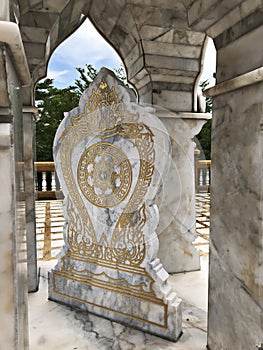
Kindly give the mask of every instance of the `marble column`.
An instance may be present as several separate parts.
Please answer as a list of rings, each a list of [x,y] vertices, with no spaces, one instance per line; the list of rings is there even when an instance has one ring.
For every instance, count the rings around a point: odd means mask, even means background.
[[[14,318],[11,311],[5,307],[8,305],[13,305],[14,296],[13,283],[13,247],[12,234],[13,230],[12,205],[12,179],[10,176],[11,171],[10,162],[10,125],[0,123],[0,162],[1,166],[0,179],[0,185],[1,197],[6,199],[0,201],[0,220],[1,224],[0,233],[0,252],[2,257],[2,261],[0,267],[0,275],[1,281],[4,281],[4,288],[1,288],[0,296],[1,294],[0,302],[1,318],[0,323],[1,329],[5,329],[5,331],[1,337],[1,344],[12,344],[13,338]],[[4,115],[0,115],[1,120]]]
[[[0,252],[1,256],[0,273],[1,288],[0,291],[0,345],[1,349],[8,349],[23,350],[28,348],[27,275],[25,236],[25,206],[22,195],[23,187],[22,175],[23,147],[23,128],[21,86],[8,51],[4,45],[0,46],[0,71],[4,74],[1,76],[0,99],[0,191],[1,195],[0,206]]]
[[[36,239],[36,227],[35,204],[35,192],[34,169],[34,126],[35,116],[37,113],[37,109],[32,106],[24,106],[23,109],[24,145],[24,185],[25,199],[26,221],[27,249],[28,285],[28,292],[34,292],[38,290],[37,256]]]
[[[263,76],[262,72],[263,52],[263,25],[248,32],[248,25],[255,22],[243,20],[237,28],[237,32],[230,29],[215,39],[215,43],[217,50],[217,87],[207,90],[207,96],[213,96],[212,166],[211,195],[210,273],[208,325],[208,346],[210,350],[233,349],[237,350],[250,349],[262,349],[263,343],[262,311],[263,299],[263,232],[262,228],[263,188],[263,169],[262,165],[263,153],[263,138],[262,134],[263,116]]]
[[[158,229],[158,233],[160,241],[160,256],[167,271],[171,273],[191,271],[200,269],[199,253],[192,244],[196,236],[195,229],[195,209],[194,204],[195,200],[194,177],[194,144],[191,139],[199,132],[209,115],[205,116],[202,122],[198,115],[202,111],[197,94],[197,90],[206,43],[206,37],[205,33],[173,28],[163,30],[150,25],[143,28],[140,42],[130,49],[128,55],[123,55],[127,70],[129,81],[137,88],[139,103],[152,105],[157,108],[158,114],[168,130],[172,143],[172,164],[173,170],[169,170],[166,191],[159,200],[164,202],[160,211],[160,223]]]
[[[160,221],[157,232],[160,243],[159,256],[165,268],[169,273],[173,273],[191,271],[200,269],[200,260],[199,251],[194,247],[193,242],[196,238],[195,192],[195,182],[194,155],[195,143],[192,138],[200,132],[202,127],[211,116],[209,113],[174,113],[166,111],[159,111],[158,115],[166,127],[170,136],[172,160],[170,168],[160,198]]]

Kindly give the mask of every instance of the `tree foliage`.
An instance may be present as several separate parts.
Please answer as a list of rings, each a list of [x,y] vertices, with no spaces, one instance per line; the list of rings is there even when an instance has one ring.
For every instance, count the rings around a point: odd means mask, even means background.
[[[53,140],[57,129],[64,116],[64,111],[68,111],[77,106],[78,102],[78,97],[75,90],[71,88],[59,89],[53,86],[53,79],[45,79],[44,81],[37,84],[35,92],[35,97],[38,107],[40,117],[36,125],[36,159],[39,161],[52,161],[53,159],[52,151],[53,145]]]
[[[211,113],[212,111],[212,98],[206,98],[206,111],[207,113]],[[204,80],[206,81],[201,82],[199,86],[201,87],[202,91],[203,91],[207,88],[209,84],[209,80]]]
[[[80,96],[87,88],[88,88],[90,84],[96,77],[98,73],[96,69],[91,65],[90,64],[86,64],[84,68],[82,67],[77,67],[76,69],[79,74],[79,78],[75,80],[74,85],[70,88],[74,88]],[[126,86],[130,87],[126,80],[126,72],[124,67],[122,63],[118,68],[113,69],[115,74],[117,78],[123,82]]]
[[[197,138],[204,153],[206,159],[211,159],[211,130],[212,122],[210,118],[204,126],[201,131],[197,136]],[[211,114],[212,110],[212,99],[210,98],[206,98],[206,112]],[[202,88],[202,92],[209,84],[208,80],[204,80],[206,81],[201,82],[200,87]]]
[[[96,69],[91,65],[90,64],[86,64],[84,68],[81,67],[77,67],[76,69],[80,75],[81,76],[77,79],[75,81],[73,88],[75,88],[75,89],[79,96],[80,95],[88,88],[90,84],[96,77],[98,73]]]

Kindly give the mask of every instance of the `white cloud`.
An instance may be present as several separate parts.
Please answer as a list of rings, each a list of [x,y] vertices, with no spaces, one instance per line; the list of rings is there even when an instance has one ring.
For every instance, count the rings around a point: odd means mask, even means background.
[[[62,81],[64,80],[60,78],[62,77],[69,73],[69,70],[56,71],[52,70],[48,70],[47,77],[47,78],[54,79],[58,81]]]
[[[50,60],[48,71],[58,71],[61,69],[69,74],[69,70],[72,70],[71,77],[76,77],[75,67],[83,67],[87,64],[91,64],[98,69],[102,66],[108,66],[108,68],[115,68],[119,67],[121,60],[116,52],[104,39],[97,31],[91,22],[87,18],[84,23],[67,39],[56,49]]]

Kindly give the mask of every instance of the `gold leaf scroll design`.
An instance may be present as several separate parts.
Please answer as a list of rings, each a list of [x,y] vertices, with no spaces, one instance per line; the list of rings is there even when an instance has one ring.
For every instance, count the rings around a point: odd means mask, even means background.
[[[116,225],[111,241],[101,246],[104,251],[104,257],[111,261],[123,264],[135,266],[140,266],[145,256],[145,243],[143,230],[146,220],[144,198],[150,185],[154,171],[154,159],[155,159],[153,134],[149,127],[142,123],[130,123],[128,124],[122,124],[119,133],[120,136],[134,144],[138,151],[140,160],[140,168],[137,182],[132,195],[128,203],[120,217]],[[107,239],[103,237],[105,241]]]
[[[95,243],[95,236],[93,227],[91,228],[88,226],[89,222],[92,226],[91,220],[82,220],[79,214],[77,213],[70,197],[68,197],[67,211],[69,219],[68,223],[67,236],[67,241],[73,252],[76,251],[83,255],[84,252],[88,252],[90,256],[96,257],[98,254],[97,250],[97,246]]]
[[[99,89],[97,90],[93,89],[91,95],[87,104],[88,107],[91,112],[94,111],[103,106],[117,105],[120,102],[114,86],[110,88],[106,82],[104,78],[103,77],[99,85]]]
[[[129,240],[125,228],[127,222],[136,214],[134,213],[139,207],[142,202],[150,184],[154,169],[154,160],[153,135],[150,129],[143,123],[133,123],[129,124],[124,124],[120,127],[118,134],[131,142],[137,147],[140,158],[140,169],[138,179],[134,191],[115,228],[111,242],[102,244],[98,242],[95,233],[91,220],[76,186],[71,167],[71,158],[74,145],[81,141],[87,135],[82,128],[78,131],[71,127],[63,139],[61,147],[61,162],[65,181],[75,204],[79,210],[80,216],[84,222],[82,226],[86,231],[81,233],[85,239],[78,243],[78,245],[71,246],[72,238],[70,237],[69,244],[73,252],[86,255],[88,257],[94,257],[115,262],[139,266],[143,260],[145,255],[145,248],[144,237],[142,229],[145,223],[145,213],[141,206],[139,210],[140,215],[137,215],[138,221],[132,225],[137,235],[137,240],[136,244],[137,250],[137,259],[134,258],[134,250],[130,251],[124,247]],[[118,241],[126,242],[121,250]],[[67,237],[71,236],[69,231]],[[69,141],[73,137],[73,141]],[[126,254],[122,254],[125,250]]]
[[[116,225],[111,241],[111,248],[109,249],[110,257],[111,261],[115,261],[119,263],[124,264],[136,266],[140,266],[145,256],[145,242],[144,237],[143,228],[146,222],[145,207],[145,203],[138,210],[132,213],[123,213],[119,219]]]
[[[100,137],[104,138],[108,137],[106,133],[110,133],[112,137],[118,133],[117,126],[123,123],[137,122],[139,117],[138,114],[131,113],[125,109],[124,102],[119,99],[114,87],[109,88],[103,77],[98,90],[93,89],[92,93],[84,107],[84,111],[76,117],[72,117],[72,125],[78,125],[85,133],[92,135],[96,135],[99,133],[105,133]],[[113,130],[116,130],[115,134],[112,134]]]
[[[143,228],[146,222],[145,207],[144,198],[148,190],[151,183],[154,170],[154,161],[155,157],[154,148],[153,134],[149,127],[142,123],[136,123],[134,124],[123,124],[121,129],[119,135],[133,143],[138,150],[140,161],[140,168],[137,182],[132,195],[128,203],[120,217],[116,225],[111,241],[110,259],[119,263],[136,266],[140,266],[145,256],[145,242]]]
[[[127,123],[132,121],[129,128],[132,132],[130,136],[138,135],[138,127],[134,129],[134,125],[145,125],[141,123],[136,124],[139,117],[138,114],[131,113],[124,108],[124,103],[118,100],[118,96],[115,91],[114,86],[110,89],[103,78],[97,91],[93,89],[92,94],[84,108],[84,112],[77,117],[72,119],[72,125],[66,128],[62,134],[61,159],[64,178],[69,190],[69,192],[77,206],[83,222],[82,228],[85,232],[86,241],[94,244],[88,244],[85,250],[86,243],[81,243],[81,249],[74,249],[73,245],[71,249],[78,254],[82,252],[89,256],[105,258],[106,237],[104,237],[104,243],[97,241],[93,226],[88,213],[76,187],[73,175],[71,169],[71,157],[73,148],[80,140],[89,135],[97,136],[105,139],[119,134],[122,129],[121,125],[126,121],[126,130],[129,123]],[[131,213],[132,208],[141,202],[140,191],[137,190],[147,185],[146,177],[143,179],[139,177],[135,189],[136,195],[133,195],[131,200],[125,211]],[[123,225],[131,214],[124,214],[127,216],[121,215],[122,220],[118,222],[118,236]],[[140,157],[141,159],[140,164],[144,169],[145,163],[142,159],[142,151]],[[118,257],[120,250],[115,248],[114,253],[118,252]],[[75,225],[68,225],[69,229]],[[142,186],[137,186],[139,181]],[[139,247],[144,247],[144,243]],[[144,256],[145,252],[140,255]],[[107,258],[109,259],[108,253]]]
[[[95,231],[91,220],[84,203],[75,184],[75,180],[72,171],[70,162],[74,144],[77,144],[78,139],[76,137],[74,141],[65,142],[68,138],[64,138],[61,147],[61,164],[63,176],[68,189],[69,195],[64,199],[67,203],[68,226],[67,229],[67,239],[69,246],[73,252],[77,252],[82,255],[84,253],[92,257],[96,257],[99,253],[97,252],[96,237]],[[78,208],[76,212],[75,206]]]
[[[115,285],[115,287],[120,288],[127,289],[127,291],[140,292],[147,298],[155,299],[156,298],[154,293],[153,288],[154,281],[150,278],[144,279],[143,281],[139,281],[130,283],[124,278],[115,278],[108,275],[105,271],[98,273],[85,269],[75,269],[70,262],[66,262],[63,259],[63,271],[68,274],[73,275],[79,278],[79,280],[85,280],[90,277],[93,278],[101,283]]]

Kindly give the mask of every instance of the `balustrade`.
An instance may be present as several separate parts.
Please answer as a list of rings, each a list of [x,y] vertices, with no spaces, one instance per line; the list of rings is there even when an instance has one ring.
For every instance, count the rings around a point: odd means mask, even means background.
[[[195,163],[195,185],[196,191],[197,193],[202,192],[210,192],[210,188],[211,170],[211,160],[197,160]]]
[[[36,180],[35,182],[36,196],[37,199],[52,199],[61,198],[63,197],[62,193],[60,189],[60,185],[58,179],[56,175],[55,169],[54,162],[35,162]]]
[[[59,182],[55,171],[54,162],[35,162],[36,180],[35,179],[36,198],[41,200],[44,199],[50,199],[63,198],[63,195],[61,191]],[[210,192],[210,174],[211,160],[198,160],[196,156],[195,167],[195,187],[197,193],[202,192]]]

